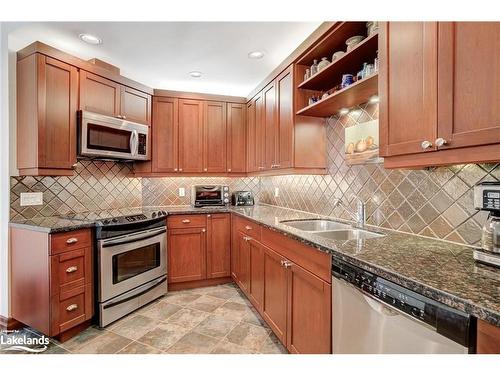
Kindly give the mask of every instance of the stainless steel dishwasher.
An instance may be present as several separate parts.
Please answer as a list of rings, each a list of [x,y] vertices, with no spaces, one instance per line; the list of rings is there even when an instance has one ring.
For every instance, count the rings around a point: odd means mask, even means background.
[[[422,353],[458,353],[462,354],[474,352],[475,318],[437,302],[334,257],[333,264],[332,293],[332,344],[334,354]]]

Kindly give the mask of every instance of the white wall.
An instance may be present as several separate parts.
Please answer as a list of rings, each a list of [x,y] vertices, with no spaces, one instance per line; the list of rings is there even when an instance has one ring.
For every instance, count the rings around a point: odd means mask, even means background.
[[[6,27],[5,23],[0,22],[0,316],[9,317],[9,256],[8,233],[9,209],[9,192],[10,180],[9,176],[10,164],[9,135],[10,131],[9,116],[9,96],[8,43]]]

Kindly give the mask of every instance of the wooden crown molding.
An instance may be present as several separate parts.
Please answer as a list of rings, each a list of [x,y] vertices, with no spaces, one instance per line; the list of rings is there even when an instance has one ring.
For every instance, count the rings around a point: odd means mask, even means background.
[[[154,89],[154,96],[165,97],[172,97],[184,99],[205,100],[214,101],[218,101],[236,103],[241,103],[245,104],[247,101],[245,97],[230,96],[224,95],[210,94],[190,92],[169,90],[158,89]]]

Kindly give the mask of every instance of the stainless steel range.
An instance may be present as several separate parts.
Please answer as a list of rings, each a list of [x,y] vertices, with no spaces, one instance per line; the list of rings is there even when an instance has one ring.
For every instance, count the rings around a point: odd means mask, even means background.
[[[97,294],[99,326],[104,327],[127,314],[163,295],[167,292],[167,263],[165,211],[159,210],[154,211],[137,210],[131,215],[100,218],[96,223],[96,230],[98,286]]]

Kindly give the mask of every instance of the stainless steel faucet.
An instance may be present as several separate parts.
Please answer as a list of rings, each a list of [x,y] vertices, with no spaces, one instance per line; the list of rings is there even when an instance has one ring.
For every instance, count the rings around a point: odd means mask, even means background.
[[[364,227],[366,223],[366,211],[365,204],[360,198],[356,197],[357,205],[356,212],[352,211],[350,207],[343,203],[341,199],[339,198],[334,200],[334,207],[340,206],[344,208],[351,216],[356,222],[357,227]]]

